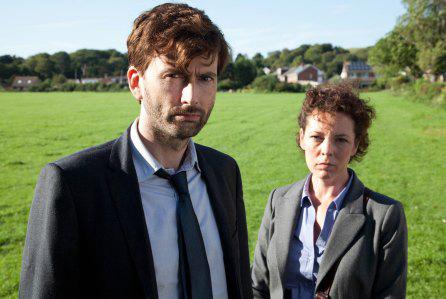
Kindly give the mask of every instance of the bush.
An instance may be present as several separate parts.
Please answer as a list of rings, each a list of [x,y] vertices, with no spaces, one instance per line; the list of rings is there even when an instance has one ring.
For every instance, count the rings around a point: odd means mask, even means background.
[[[78,84],[77,84],[73,82],[67,82],[63,83],[60,87],[60,91],[69,92],[75,91]]]
[[[340,84],[343,80],[340,75],[335,75],[333,76],[327,81],[331,84]]]
[[[52,91],[52,83],[50,79],[47,79],[43,81],[36,85],[31,87],[29,90],[29,91],[34,92],[45,92]]]
[[[297,83],[293,83],[283,82],[279,81],[275,75],[271,74],[269,75],[264,75],[256,78],[250,87],[256,91],[261,92],[306,92],[307,87]]]
[[[374,91],[385,90],[383,89],[389,88],[389,82],[388,84],[389,78],[383,76],[381,77],[377,77],[375,81],[373,82],[369,88],[370,91]]]
[[[65,76],[61,74],[57,74],[52,77],[52,83],[54,86],[58,86],[59,87],[66,82],[67,82],[67,80]]]
[[[407,86],[407,84],[411,82],[410,78],[406,76],[401,75],[396,77],[390,78],[387,82],[388,88],[395,91],[403,89]]]
[[[276,84],[279,82],[276,76],[274,75],[265,75],[258,77],[252,82],[251,86],[255,91],[266,92],[270,92],[275,91]]]
[[[306,91],[306,89],[303,85],[296,83],[278,82],[277,82],[274,88],[275,91],[280,92],[302,92]]]
[[[441,99],[444,95],[444,91],[446,87],[445,83],[434,82],[430,82],[423,79],[417,79],[415,83],[411,85],[411,89],[410,96],[413,100],[430,104],[434,104],[439,101],[441,103]]]
[[[54,81],[48,79],[29,89],[32,91],[37,92],[60,91],[66,92],[81,91],[106,92],[116,92],[121,91],[128,90],[127,84],[114,83],[110,84],[98,83],[90,83],[80,84],[73,82],[65,82],[61,84],[55,84]]]
[[[217,86],[217,90],[222,91],[234,90],[238,88],[238,84],[235,82],[229,79],[224,79],[220,81],[219,81]]]
[[[439,95],[435,97],[434,98],[432,102],[434,106],[438,106],[442,108],[446,108],[446,87],[443,87],[442,91],[441,91],[440,95]]]

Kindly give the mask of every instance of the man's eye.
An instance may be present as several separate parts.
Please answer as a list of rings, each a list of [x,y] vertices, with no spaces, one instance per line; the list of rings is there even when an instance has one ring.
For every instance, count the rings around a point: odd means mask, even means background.
[[[344,138],[338,138],[338,142],[344,143],[348,142],[348,140]]]
[[[321,140],[322,138],[322,137],[315,135],[309,137],[313,138],[311,139],[317,140]]]
[[[172,78],[183,78],[184,76],[178,73],[169,73],[165,75],[167,76],[165,77]]]
[[[202,81],[210,82],[214,81],[214,78],[212,76],[204,75],[200,77]]]

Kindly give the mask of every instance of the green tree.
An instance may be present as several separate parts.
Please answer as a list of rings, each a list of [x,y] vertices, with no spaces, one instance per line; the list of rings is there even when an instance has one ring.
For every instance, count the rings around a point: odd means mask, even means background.
[[[317,44],[312,46],[305,52],[304,57],[305,62],[309,63],[318,64],[320,63],[322,59],[321,58],[323,51],[322,53],[322,49],[321,45],[317,45]]]
[[[53,75],[55,72],[55,66],[54,62],[50,59],[50,55],[46,53],[40,53],[35,55],[28,58],[25,63],[28,68],[32,74],[36,74],[37,75],[42,79],[50,79]]]
[[[291,64],[291,67],[296,67],[304,63],[304,60],[302,56],[296,56],[293,60]]]
[[[252,61],[257,68],[263,68],[265,66],[264,62],[264,58],[262,54],[261,53],[257,53],[252,57]]]
[[[397,28],[401,29],[400,31],[409,44],[414,45],[418,52],[417,59],[417,63],[421,69],[425,72],[429,70],[434,72],[439,69],[435,65],[440,57],[446,53],[446,44],[445,40],[446,24],[446,1],[442,0],[402,0],[408,10],[400,19]]]
[[[255,66],[253,62],[246,57],[246,56],[239,54],[236,59],[234,63],[233,70],[233,80],[240,86],[238,87],[243,87],[247,85],[253,81],[257,74],[257,71]]]
[[[82,49],[74,52],[69,55],[72,61],[72,67],[76,72],[78,77],[102,77],[106,74],[110,74],[110,68],[108,64],[108,60],[114,50],[110,50],[106,51],[98,50]]]
[[[420,70],[417,64],[417,57],[418,51],[414,44],[407,41],[407,40],[401,32],[399,28],[395,28],[394,30],[378,41],[374,47],[369,52],[369,63],[374,66],[379,73],[389,77],[396,76],[399,71],[407,71],[416,78],[420,75]]]
[[[264,60],[265,66],[272,67],[275,62],[279,57],[281,53],[281,51],[273,51],[268,53],[266,58]]]
[[[6,84],[9,83],[14,75],[18,75],[25,74],[27,70],[23,68],[24,59],[19,57],[8,55],[2,55],[4,56],[0,56],[0,83]]]
[[[68,53],[61,51],[62,52],[53,53],[55,54],[51,55],[50,59],[54,64],[54,66],[55,72],[64,76],[67,77],[71,76],[72,72],[71,67],[71,59]]]
[[[437,57],[437,62],[436,60],[434,72],[440,74],[445,74],[446,72],[446,53],[443,53],[443,54]]]

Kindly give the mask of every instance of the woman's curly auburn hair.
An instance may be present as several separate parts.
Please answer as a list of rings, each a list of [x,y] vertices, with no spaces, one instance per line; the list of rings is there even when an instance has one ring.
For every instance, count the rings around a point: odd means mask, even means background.
[[[222,33],[203,11],[196,9],[184,4],[164,3],[166,4],[159,5],[148,11],[144,12],[135,19],[132,31],[129,36],[127,42],[129,65],[133,66],[140,72],[144,73],[153,58],[157,56],[164,56],[171,64],[182,72],[187,73],[187,68],[191,60],[199,56],[211,59],[211,64],[217,56],[218,62],[217,70],[219,74],[222,71],[228,62],[229,52],[228,45]]]
[[[305,131],[308,116],[312,115],[315,111],[319,112],[336,113],[344,113],[352,119],[354,123],[355,140],[358,145],[357,153],[350,159],[360,161],[366,153],[370,142],[368,132],[372,122],[376,115],[374,108],[368,104],[368,102],[360,98],[358,93],[349,85],[341,83],[342,84],[331,84],[315,87],[308,90],[298,118],[298,124],[301,129]],[[299,145],[299,137],[297,141]]]

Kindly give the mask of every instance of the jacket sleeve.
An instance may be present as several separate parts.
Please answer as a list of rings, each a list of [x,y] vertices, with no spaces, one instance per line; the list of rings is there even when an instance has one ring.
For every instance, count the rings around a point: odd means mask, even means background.
[[[270,239],[270,235],[271,221],[273,216],[272,201],[275,189],[270,195],[267,203],[258,235],[258,240],[255,248],[253,264],[251,274],[253,292],[255,298],[270,298],[269,283],[269,272],[267,259],[267,255]]]
[[[237,227],[239,243],[240,261],[241,269],[242,291],[244,295],[244,298],[252,298],[252,294],[251,283],[249,278],[250,274],[248,237],[247,228],[246,214],[245,209],[243,198],[242,184],[240,171],[237,165],[236,167],[237,179],[237,185],[236,192],[237,196],[236,200],[237,218]]]
[[[383,221],[381,231],[380,248],[377,272],[373,288],[372,298],[405,298],[406,290],[407,262],[407,226],[403,206],[398,202],[395,204],[391,205],[387,211]]]
[[[71,193],[64,179],[62,169],[55,164],[48,164],[42,171],[39,177],[29,217],[27,233],[23,255],[19,292],[19,298],[71,298],[80,297],[77,292],[79,284],[79,240],[75,207]]]

